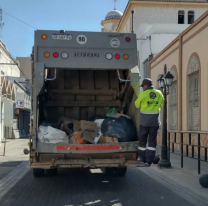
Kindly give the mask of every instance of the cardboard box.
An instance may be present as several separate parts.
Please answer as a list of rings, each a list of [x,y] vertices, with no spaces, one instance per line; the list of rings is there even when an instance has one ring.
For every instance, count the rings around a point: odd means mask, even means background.
[[[122,116],[127,118],[130,119],[131,119],[131,117],[127,115],[119,113],[117,113],[114,117],[114,118],[118,118]]]
[[[100,137],[98,143],[118,143],[118,139],[113,137],[101,136]]]
[[[72,133],[80,130],[81,128],[80,129],[80,125],[79,121],[71,119],[64,117],[63,116],[60,120],[61,125],[60,129],[63,131],[65,131],[67,135],[73,134]],[[70,130],[69,125],[72,124],[72,128]]]
[[[76,133],[70,138],[69,143],[70,144],[86,144],[87,143],[83,138],[83,133],[80,131]]]
[[[97,123],[83,120],[81,120],[80,123],[81,130],[83,134],[83,139],[86,140],[86,141],[94,144],[94,138],[98,136],[98,132]]]

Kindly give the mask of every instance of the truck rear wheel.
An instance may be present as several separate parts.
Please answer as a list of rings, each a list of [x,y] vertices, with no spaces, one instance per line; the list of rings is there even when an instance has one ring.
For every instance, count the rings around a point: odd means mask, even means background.
[[[113,168],[109,167],[105,167],[107,168],[103,168],[102,170],[105,175],[111,176],[115,174],[115,168],[111,167]]]
[[[125,175],[127,171],[127,167],[124,167],[120,168],[115,168],[115,175],[118,176],[125,176]]]
[[[57,175],[57,169],[55,168],[53,169],[46,169],[46,174],[49,176],[53,176]]]
[[[43,177],[44,175],[44,169],[33,169],[33,176],[36,177]]]

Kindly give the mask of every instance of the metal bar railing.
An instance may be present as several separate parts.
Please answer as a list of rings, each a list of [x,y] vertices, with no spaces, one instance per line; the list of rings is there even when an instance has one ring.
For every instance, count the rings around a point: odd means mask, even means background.
[[[198,172],[199,175],[201,172],[201,162],[208,162],[207,159],[207,147],[201,145],[201,135],[204,134],[208,134],[208,133],[202,132],[183,131],[181,132],[172,131],[168,131],[168,156],[170,160],[170,153],[177,154],[175,155],[180,155],[181,163],[181,168],[185,167],[184,166],[184,157],[185,157],[197,160]],[[180,147],[180,153],[176,153],[176,150],[175,145],[179,145]],[[184,134],[188,134],[188,139],[187,143],[185,143],[184,138]],[[193,144],[192,141],[192,135],[195,135],[195,139],[197,144]],[[177,142],[177,134],[181,135],[180,136],[180,142]],[[202,148],[204,152],[204,156],[202,159],[201,151],[202,153]],[[197,156],[195,153],[195,148],[197,148],[196,150],[197,152]],[[190,154],[189,150],[191,147],[191,154]],[[170,135],[172,134],[173,136]],[[171,140],[172,138],[172,142]]]

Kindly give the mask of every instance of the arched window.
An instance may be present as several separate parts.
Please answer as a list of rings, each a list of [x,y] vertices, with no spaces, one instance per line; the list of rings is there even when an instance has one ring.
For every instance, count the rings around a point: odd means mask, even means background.
[[[169,88],[169,123],[168,121],[169,125],[169,129],[172,130],[177,130],[178,115],[177,114],[177,71],[175,66],[173,67],[172,67],[170,71],[171,73],[174,77],[172,85]]]
[[[200,127],[199,122],[200,111],[199,98],[199,74],[200,64],[199,59],[197,54],[193,54],[190,59],[188,65],[188,129],[197,131]]]

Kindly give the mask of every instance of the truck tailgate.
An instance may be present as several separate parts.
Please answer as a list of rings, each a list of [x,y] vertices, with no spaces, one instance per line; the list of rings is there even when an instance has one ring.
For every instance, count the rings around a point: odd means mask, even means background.
[[[109,143],[101,144],[73,144],[59,143],[55,144],[41,143],[37,143],[37,149],[39,153],[50,153],[78,154],[84,154],[109,153],[119,153],[132,152],[136,152],[138,147],[138,141],[134,141],[136,142]]]

